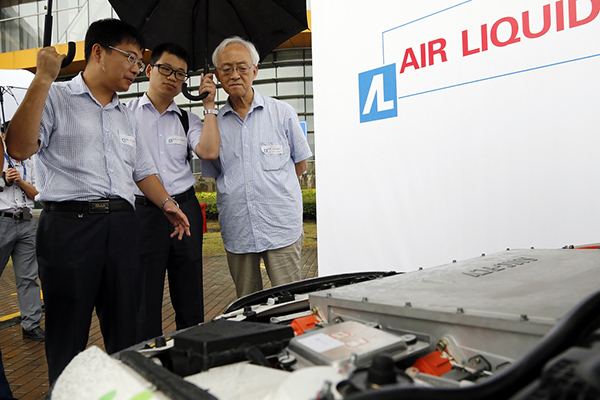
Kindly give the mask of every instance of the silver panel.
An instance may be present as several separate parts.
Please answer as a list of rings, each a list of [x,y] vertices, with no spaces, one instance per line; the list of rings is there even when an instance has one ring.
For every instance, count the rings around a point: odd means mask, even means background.
[[[383,328],[402,333],[413,333],[428,338],[433,348],[438,340],[447,334],[466,358],[476,354],[487,355],[493,365],[516,359],[530,348],[561,318],[587,296],[600,290],[600,250],[574,250],[558,249],[554,250],[513,250],[395,276],[310,294],[309,301],[312,307],[319,307],[330,322],[336,318],[381,324]]]

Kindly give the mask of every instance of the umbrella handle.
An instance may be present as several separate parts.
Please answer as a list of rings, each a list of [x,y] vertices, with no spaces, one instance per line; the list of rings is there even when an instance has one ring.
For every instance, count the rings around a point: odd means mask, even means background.
[[[209,92],[202,93],[199,95],[192,95],[188,90],[187,82],[186,84],[185,81],[182,85],[182,93],[187,99],[195,101],[199,101],[202,100],[207,97],[208,93]]]
[[[69,43],[68,41],[68,52],[66,56],[63,60],[61,64],[61,69],[71,64],[75,56],[76,50],[76,45],[74,42],[70,41]]]

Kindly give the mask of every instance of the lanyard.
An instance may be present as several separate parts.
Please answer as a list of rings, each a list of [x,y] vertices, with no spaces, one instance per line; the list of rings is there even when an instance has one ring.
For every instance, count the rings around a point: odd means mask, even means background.
[[[10,168],[15,168],[14,164],[10,158],[5,151],[4,155],[5,159],[7,162]],[[23,175],[22,179],[26,182],[26,167],[24,161],[22,161],[21,164],[23,168]],[[25,192],[21,187],[21,189],[23,196],[23,200],[26,204],[27,200],[27,197]]]

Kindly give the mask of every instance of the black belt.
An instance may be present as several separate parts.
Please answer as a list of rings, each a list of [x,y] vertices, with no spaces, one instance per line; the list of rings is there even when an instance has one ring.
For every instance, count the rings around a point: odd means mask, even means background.
[[[119,211],[132,211],[133,209],[132,205],[127,201],[123,199],[100,199],[102,200],[82,201],[47,202],[44,202],[44,210],[47,211],[70,212],[97,214],[102,214]]]
[[[174,196],[171,196],[177,203],[181,204],[191,199],[196,199],[194,187],[193,186],[185,192]],[[145,196],[140,196],[136,195],[135,205],[153,206],[157,206]]]
[[[5,217],[10,218],[17,220],[22,220],[23,218],[23,214],[22,212],[16,213],[5,212],[1,212],[0,215],[1,217]]]

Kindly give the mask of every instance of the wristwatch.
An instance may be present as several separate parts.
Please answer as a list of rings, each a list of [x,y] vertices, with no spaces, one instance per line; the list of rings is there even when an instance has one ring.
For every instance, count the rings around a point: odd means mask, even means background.
[[[179,209],[179,205],[176,200],[175,200],[171,197],[167,197],[162,201],[161,208],[164,213],[165,211],[165,203],[168,201],[172,201]]]
[[[204,109],[203,114],[205,117],[208,114],[212,114],[217,115],[219,114],[219,110],[213,109]]]

